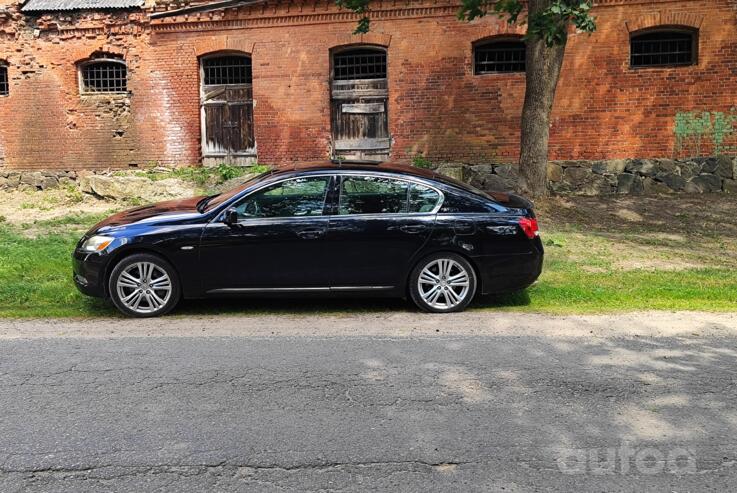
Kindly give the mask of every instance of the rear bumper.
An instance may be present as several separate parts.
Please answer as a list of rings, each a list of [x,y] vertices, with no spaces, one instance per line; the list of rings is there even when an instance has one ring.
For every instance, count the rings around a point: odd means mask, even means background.
[[[88,296],[99,297],[103,298],[106,297],[105,280],[105,271],[109,256],[92,253],[87,253],[76,250],[72,253],[73,280],[75,285],[80,292]]]
[[[539,237],[531,242],[532,248],[527,252],[512,255],[486,256],[475,258],[481,277],[483,294],[502,294],[522,290],[533,284],[541,275],[544,255],[542,243]]]

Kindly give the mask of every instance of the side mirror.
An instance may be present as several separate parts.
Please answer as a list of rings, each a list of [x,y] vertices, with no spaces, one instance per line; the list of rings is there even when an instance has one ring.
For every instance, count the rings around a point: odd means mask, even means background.
[[[237,224],[238,222],[238,214],[235,208],[230,208],[225,211],[224,216],[224,223],[229,226],[233,226]]]

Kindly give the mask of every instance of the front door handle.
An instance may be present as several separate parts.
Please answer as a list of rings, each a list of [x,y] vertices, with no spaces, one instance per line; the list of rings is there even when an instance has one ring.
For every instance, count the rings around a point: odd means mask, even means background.
[[[405,225],[400,227],[400,230],[406,233],[411,234],[418,234],[423,232],[427,230],[427,226],[423,225]]]
[[[315,239],[320,237],[324,235],[325,231],[324,229],[306,229],[297,232],[297,236],[302,239]]]

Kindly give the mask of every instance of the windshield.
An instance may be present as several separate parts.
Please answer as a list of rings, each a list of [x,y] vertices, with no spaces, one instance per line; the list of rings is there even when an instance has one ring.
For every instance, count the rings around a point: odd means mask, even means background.
[[[246,181],[237,187],[219,194],[208,197],[202,200],[197,207],[203,212],[207,212],[216,208],[229,200],[239,193],[245,188],[256,183],[272,173],[272,170],[258,175]]]

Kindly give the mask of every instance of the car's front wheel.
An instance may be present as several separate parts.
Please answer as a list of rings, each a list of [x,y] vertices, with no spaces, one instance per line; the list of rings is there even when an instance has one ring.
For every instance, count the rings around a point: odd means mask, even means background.
[[[181,289],[175,272],[172,266],[163,259],[155,255],[147,254],[135,254],[121,260],[112,271],[109,281],[109,288],[110,298],[119,311],[126,315],[136,317],[150,317],[162,315],[172,310],[179,300]]]
[[[439,313],[460,311],[466,308],[475,295],[477,283],[476,275],[474,269],[466,259],[459,255],[451,253],[442,253],[430,256],[420,261],[411,274],[409,290],[412,299],[419,308],[425,311]]]

